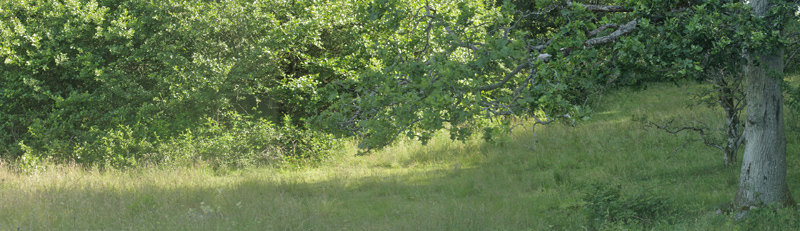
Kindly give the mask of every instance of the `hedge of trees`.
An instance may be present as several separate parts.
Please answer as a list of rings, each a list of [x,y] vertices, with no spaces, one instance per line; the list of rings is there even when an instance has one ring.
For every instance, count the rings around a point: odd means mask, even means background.
[[[229,145],[240,147],[218,147],[207,152],[246,153],[251,157],[316,155],[316,147],[299,147],[299,143],[313,143],[311,137],[326,137],[303,129],[304,119],[325,108],[329,103],[319,91],[330,82],[351,77],[354,71],[363,68],[371,55],[364,51],[365,44],[361,40],[362,28],[353,16],[364,9],[346,1],[327,5],[314,1],[166,1],[128,0],[4,1],[0,14],[0,107],[0,156],[14,158],[27,153],[27,159],[40,157],[73,160],[80,162],[111,162],[118,165],[133,165],[138,160],[149,156],[156,160],[173,158],[165,149],[175,143],[192,142],[199,144],[195,139],[213,134],[217,136],[235,136]],[[272,153],[268,147],[277,148],[281,153]]]
[[[603,0],[571,1],[501,1],[321,0],[192,1],[106,0],[0,0],[0,113],[0,156],[36,162],[43,158],[127,166],[149,161],[205,159],[221,165],[244,165],[277,159],[308,160],[323,158],[325,150],[330,150],[336,137],[355,136],[364,150],[383,147],[401,136],[426,141],[436,131],[448,128],[453,139],[464,139],[478,131],[489,141],[511,128],[508,123],[496,123],[495,117],[521,116],[540,125],[560,118],[573,121],[591,117],[590,99],[611,86],[641,86],[650,81],[705,80],[709,71],[724,70],[741,75],[736,67],[744,64],[739,51],[781,44],[796,48],[788,31],[785,37],[759,31],[746,4],[726,1],[611,1]],[[780,15],[797,4],[779,1],[777,22],[798,20]]]

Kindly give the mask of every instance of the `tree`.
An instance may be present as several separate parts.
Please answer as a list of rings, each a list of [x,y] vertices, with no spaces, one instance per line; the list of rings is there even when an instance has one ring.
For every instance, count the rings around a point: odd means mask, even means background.
[[[154,153],[157,146],[164,146],[187,133],[210,127],[209,119],[232,128],[234,123],[259,121],[266,103],[278,106],[298,124],[302,119],[327,106],[315,91],[328,82],[345,77],[352,70],[362,69],[369,59],[353,36],[364,34],[350,12],[361,5],[351,1],[341,1],[323,7],[315,1],[253,1],[235,0],[213,1],[84,0],[64,1],[36,0],[26,1],[0,0],[0,141],[0,156],[12,158],[28,153],[32,155],[81,162],[105,162],[110,154],[133,160]]]
[[[751,1],[752,13],[740,2],[718,1],[621,1],[621,6],[536,1],[539,11],[515,14],[514,7],[508,2],[498,9],[473,3],[450,6],[427,1],[421,5],[401,4],[397,1],[383,0],[379,18],[366,25],[393,25],[386,31],[392,38],[373,47],[383,58],[348,84],[352,97],[343,98],[317,118],[330,127],[344,130],[362,137],[360,147],[367,150],[387,145],[401,135],[426,141],[434,131],[447,127],[453,139],[462,139],[471,133],[478,121],[499,116],[525,116],[531,118],[534,125],[551,123],[559,118],[576,119],[586,115],[585,103],[599,84],[632,75],[633,71],[652,68],[658,79],[687,78],[694,71],[703,71],[704,67],[694,56],[705,48],[687,42],[683,33],[705,33],[703,25],[714,26],[713,21],[703,21],[705,15],[697,13],[708,6],[735,9],[731,12],[712,11],[710,15],[735,13],[744,21],[733,27],[744,49],[746,89],[748,112],[745,131],[746,143],[740,186],[734,203],[741,206],[776,203],[780,205],[791,205],[793,200],[786,184],[785,148],[780,81],[784,66],[780,30],[787,15],[787,5],[763,0]],[[517,28],[520,16],[548,14],[555,10],[561,13],[552,20],[554,27],[538,30],[545,34],[531,35]]]
[[[629,56],[612,55],[612,49],[600,45],[612,43],[635,30],[639,20],[632,14],[613,14],[593,22],[570,19],[594,16],[592,12],[631,12],[630,8],[587,5],[571,3],[536,2],[542,10],[524,13],[521,17],[561,12],[561,16],[552,20],[567,26],[547,29],[545,34],[533,35],[517,28],[520,18],[514,18],[514,5],[507,3],[497,9],[478,2],[464,2],[457,5],[433,2],[416,4],[377,0],[370,15],[375,15],[363,24],[375,31],[390,34],[388,41],[375,41],[374,52],[379,54],[371,67],[361,72],[359,78],[335,83],[344,90],[330,92],[329,98],[341,99],[316,118],[320,124],[332,129],[339,129],[361,137],[360,147],[366,150],[383,147],[402,135],[424,142],[447,124],[452,138],[463,140],[488,119],[500,116],[524,116],[536,121],[533,125],[550,123],[561,117],[582,118],[588,114],[585,105],[586,99],[597,91],[597,84],[606,76],[620,69],[611,65],[616,58]],[[491,128],[485,131],[492,134],[495,129]]]
[[[726,167],[736,163],[738,150],[744,140],[744,122],[741,118],[743,110],[746,106],[745,100],[744,77],[742,66],[745,62],[741,55],[741,51],[750,42],[748,38],[751,31],[741,28],[753,28],[747,18],[740,15],[744,13],[749,14],[749,10],[741,5],[717,5],[707,4],[702,7],[695,7],[684,21],[687,29],[683,32],[672,32],[681,39],[670,39],[663,43],[673,45],[678,44],[684,49],[692,50],[696,48],[700,48],[691,59],[695,62],[703,63],[702,69],[694,70],[680,70],[687,71],[688,78],[709,83],[711,87],[705,87],[692,97],[692,105],[704,104],[712,107],[717,106],[721,107],[725,113],[725,127],[720,129],[703,125],[683,125],[679,127],[672,127],[674,120],[663,123],[657,123],[644,118],[636,119],[673,134],[685,131],[697,132],[706,146],[717,148],[723,152],[723,163]],[[683,121],[684,124],[693,123],[693,121]],[[655,31],[646,31],[645,33],[655,33]],[[718,140],[718,136],[726,138]],[[690,138],[687,143],[695,140]]]
[[[740,176],[739,188],[734,200],[734,204],[739,207],[766,204],[773,204],[781,206],[794,205],[794,200],[788,188],[786,181],[786,140],[784,127],[783,98],[780,86],[784,70],[784,51],[782,47],[776,47],[770,50],[764,49],[751,49],[745,50],[743,55],[747,61],[745,68],[747,111],[745,133],[746,139],[745,149]],[[778,27],[772,27],[774,33],[780,33],[783,17],[788,11],[775,10],[777,1],[771,0],[750,0],[754,16],[760,19],[765,19],[764,23],[773,23]]]

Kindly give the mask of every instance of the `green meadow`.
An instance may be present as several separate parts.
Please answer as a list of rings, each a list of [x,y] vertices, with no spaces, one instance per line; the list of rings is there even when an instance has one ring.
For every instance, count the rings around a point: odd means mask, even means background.
[[[356,156],[357,150],[352,142],[316,166],[297,168],[266,166],[219,171],[202,164],[191,166],[148,166],[119,170],[84,167],[73,164],[49,164],[37,171],[22,174],[13,163],[0,162],[0,230],[748,230],[787,230],[797,223],[797,211],[789,209],[764,214],[761,220],[734,220],[734,214],[716,212],[731,201],[737,189],[739,166],[723,167],[721,151],[687,139],[700,139],[696,134],[668,134],[631,120],[643,116],[657,122],[674,120],[675,125],[700,125],[721,127],[725,116],[719,107],[689,106],[688,95],[698,88],[693,84],[655,84],[644,90],[615,90],[590,103],[596,109],[591,120],[538,126],[533,133],[529,124],[519,126],[502,142],[487,143],[477,136],[465,142],[453,141],[443,132],[425,146],[414,140],[403,140],[385,149],[362,156]],[[654,218],[633,217],[625,221],[591,219],[586,199],[592,185],[618,186],[623,197],[649,191],[647,202],[660,198],[667,202],[667,207],[655,209],[664,214]],[[800,150],[798,120],[787,112],[788,176],[789,187],[795,194],[800,193]]]

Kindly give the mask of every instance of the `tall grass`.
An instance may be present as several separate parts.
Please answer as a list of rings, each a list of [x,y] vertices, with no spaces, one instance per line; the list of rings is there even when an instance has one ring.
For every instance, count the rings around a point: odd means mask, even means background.
[[[723,168],[721,152],[696,142],[685,143],[693,134],[670,135],[632,121],[632,117],[646,115],[652,120],[693,121],[713,126],[722,126],[723,115],[719,108],[699,107],[687,108],[687,92],[695,87],[663,84],[641,91],[620,90],[604,96],[592,120],[578,123],[573,127],[566,124],[537,126],[535,136],[529,128],[516,129],[506,144],[496,145],[483,142],[477,137],[462,143],[449,140],[447,134],[440,134],[425,147],[408,139],[368,156],[355,156],[355,145],[351,145],[316,167],[297,169],[259,167],[220,172],[206,166],[153,166],[119,171],[90,169],[68,164],[49,165],[44,169],[28,174],[18,173],[12,164],[0,163],[0,230],[582,230],[591,228],[584,210],[584,195],[592,184],[620,185],[623,193],[644,189],[671,199],[677,211],[672,218],[644,226],[613,224],[598,227],[602,229],[629,228],[663,230],[731,230],[738,224],[724,215],[714,215],[716,208],[732,200],[738,183],[738,167]],[[788,181],[792,191],[800,194],[798,156],[798,129],[789,129]],[[790,118],[786,124],[797,123],[797,119]]]

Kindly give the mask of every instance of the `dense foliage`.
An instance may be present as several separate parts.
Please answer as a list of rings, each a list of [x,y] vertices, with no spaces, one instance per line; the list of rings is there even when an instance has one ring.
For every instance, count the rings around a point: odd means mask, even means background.
[[[372,38],[372,50],[377,53],[368,68],[360,72],[359,78],[340,82],[350,92],[328,96],[338,99],[319,119],[332,130],[344,130],[362,137],[361,147],[367,149],[383,147],[399,137],[406,137],[426,142],[435,131],[445,128],[450,130],[451,138],[463,140],[497,116],[535,116],[535,120],[549,121],[558,117],[583,118],[588,115],[586,100],[600,90],[598,84],[617,69],[606,67],[612,60],[602,58],[609,55],[610,49],[581,49],[585,33],[596,28],[597,24],[573,19],[591,15],[586,9],[565,7],[558,2],[539,2],[540,11],[519,14],[514,5],[508,2],[498,7],[482,2],[464,2],[457,4],[430,2],[374,1],[373,19],[364,24],[370,31],[389,34],[380,40]],[[530,24],[523,24],[522,18],[534,15],[549,15],[560,12],[551,18],[555,23],[571,25],[563,28],[549,27],[540,30],[543,34],[531,34]],[[606,22],[630,19],[632,15],[621,14],[602,20]],[[568,59],[556,58],[548,59],[550,55],[575,57]],[[490,134],[495,130],[491,128],[485,131]]]
[[[458,2],[387,0],[331,1],[308,0],[292,1],[182,1],[110,0],[20,1],[2,0],[0,11],[0,125],[0,154],[7,157],[43,157],[131,165],[143,158],[157,156],[156,161],[174,158],[165,147],[182,147],[196,141],[191,134],[204,134],[209,141],[228,139],[239,148],[210,151],[222,155],[248,152],[220,162],[250,162],[274,144],[281,150],[297,150],[298,142],[315,147],[298,150],[325,150],[319,140],[331,140],[329,134],[358,137],[364,150],[383,147],[401,136],[426,141],[439,129],[448,129],[453,139],[463,140],[480,130],[489,141],[513,127],[507,117],[522,117],[539,125],[563,118],[570,122],[590,118],[590,100],[609,86],[640,86],[646,82],[690,78],[703,80],[707,74],[719,70],[732,70],[741,63],[740,49],[791,43],[771,31],[760,30],[744,4],[718,0],[698,1],[499,1],[495,0]],[[240,141],[241,131],[254,129],[286,131],[305,135],[264,132],[281,138]],[[797,18],[785,13],[797,3],[786,2],[770,17]],[[284,137],[308,137],[309,142],[290,141]],[[604,4],[614,8],[596,8]]]
[[[315,93],[320,84],[346,75],[349,69],[358,69],[357,54],[350,37],[359,28],[342,16],[350,12],[350,5],[344,3],[322,8],[313,1],[114,1],[75,0],[63,1],[3,1],[0,10],[0,57],[3,61],[0,74],[0,134],[1,153],[11,157],[20,155],[23,149],[33,155],[93,162],[102,160],[123,163],[133,163],[159,145],[188,139],[185,134],[214,128],[207,124],[221,124],[232,136],[242,124],[256,123],[255,127],[276,127],[257,118],[279,122],[282,114],[303,118],[326,106]],[[246,147],[254,150],[269,143],[268,138]],[[346,65],[331,65],[343,59]]]
[[[741,97],[741,67],[744,61],[741,50],[759,50],[778,51],[789,43],[781,33],[786,22],[798,18],[789,14],[797,7],[795,2],[783,2],[765,18],[754,18],[745,2],[711,1],[616,1],[609,7],[571,2],[547,1],[487,3],[438,4],[434,2],[406,3],[399,1],[381,1],[375,18],[364,26],[392,35],[371,47],[379,54],[357,80],[344,83],[351,94],[330,96],[340,100],[321,116],[323,123],[335,129],[344,129],[363,138],[361,147],[366,149],[382,147],[403,136],[425,142],[436,130],[447,128],[452,138],[461,140],[497,117],[521,116],[537,124],[547,124],[558,118],[565,118],[569,121],[588,118],[591,111],[587,103],[608,86],[643,86],[646,82],[690,79],[721,82],[710,98],[725,106],[730,103],[732,112],[741,109],[744,104],[728,102]],[[491,138],[498,128],[505,131],[510,127],[506,119],[485,130],[484,137]],[[512,3],[519,3],[521,11]],[[766,22],[781,22],[773,25]]]

